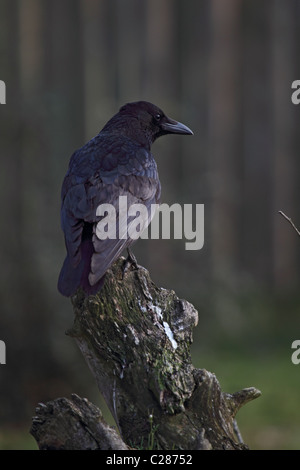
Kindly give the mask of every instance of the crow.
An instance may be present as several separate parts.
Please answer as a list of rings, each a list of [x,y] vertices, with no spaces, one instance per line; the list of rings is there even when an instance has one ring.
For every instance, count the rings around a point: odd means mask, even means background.
[[[159,204],[161,189],[156,163],[150,149],[152,144],[158,137],[168,134],[194,134],[187,126],[166,116],[160,108],[146,101],[138,101],[125,104],[106,124],[99,134],[73,153],[62,185],[61,196],[61,224],[64,235],[67,254],[59,276],[58,287],[59,292],[68,297],[73,295],[80,286],[87,295],[94,294],[102,288],[106,271],[119,257],[124,249],[128,248],[134,240],[120,235],[125,233],[127,221],[121,220],[119,212],[119,196],[126,196],[128,207],[133,204],[142,204],[147,207],[148,218],[142,222],[143,228],[147,227],[151,220],[150,204]],[[103,204],[111,204],[116,210],[116,232],[120,236],[103,239],[97,236],[97,225],[101,217],[97,213],[97,208]]]

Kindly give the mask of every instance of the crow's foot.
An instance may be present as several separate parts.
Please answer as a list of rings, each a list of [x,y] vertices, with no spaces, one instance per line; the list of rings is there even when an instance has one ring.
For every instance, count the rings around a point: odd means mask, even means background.
[[[129,248],[127,248],[127,251],[128,255],[124,263],[123,269],[123,273],[122,277],[123,279],[125,275],[129,268],[132,267],[135,269],[139,269],[139,264],[138,266],[137,260],[135,256]]]

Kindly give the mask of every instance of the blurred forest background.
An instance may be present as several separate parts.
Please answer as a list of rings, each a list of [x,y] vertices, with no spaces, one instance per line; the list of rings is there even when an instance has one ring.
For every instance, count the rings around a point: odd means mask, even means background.
[[[5,81],[7,90],[6,105],[0,106],[0,143],[1,161],[0,184],[1,223],[0,240],[0,339],[6,342],[8,364],[0,366],[0,448],[37,448],[28,432],[37,403],[75,392],[102,406],[96,385],[72,339],[65,335],[73,320],[71,302],[56,291],[57,278],[65,253],[63,235],[60,228],[60,188],[72,152],[99,132],[108,119],[126,102],[143,99],[157,104],[170,116],[188,125],[195,132],[193,137],[165,137],[154,144],[153,151],[158,164],[162,186],[162,202],[205,204],[205,245],[201,251],[185,251],[184,241],[139,240],[134,248],[139,263],[148,268],[155,283],[160,286],[174,289],[179,296],[192,302],[199,311],[199,326],[194,330],[193,365],[215,372],[225,392],[234,392],[250,385],[262,390],[262,397],[246,406],[238,415],[239,426],[246,443],[253,449],[300,449],[300,367],[291,363],[291,343],[300,336],[300,239],[292,228],[277,212],[282,209],[300,227],[299,198],[300,108],[291,103],[291,83],[300,77],[300,0],[260,0],[0,0],[0,79]]]

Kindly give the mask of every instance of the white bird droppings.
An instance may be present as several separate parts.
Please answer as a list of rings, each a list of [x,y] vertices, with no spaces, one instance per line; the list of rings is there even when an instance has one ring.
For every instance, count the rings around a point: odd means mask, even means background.
[[[177,343],[175,339],[174,338],[173,333],[168,323],[167,322],[163,322],[163,327],[164,325],[165,332],[169,339],[174,349],[178,348],[177,347]]]

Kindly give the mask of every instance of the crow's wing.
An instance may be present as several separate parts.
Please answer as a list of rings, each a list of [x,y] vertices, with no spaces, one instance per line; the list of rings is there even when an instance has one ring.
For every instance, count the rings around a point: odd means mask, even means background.
[[[130,175],[125,177],[123,176],[119,177],[111,187],[110,194],[115,197],[111,197],[110,202],[115,209],[116,219],[116,239],[112,239],[108,238],[104,240],[99,239],[97,235],[96,224],[94,224],[93,237],[93,243],[94,251],[91,262],[91,271],[89,275],[90,284],[93,285],[101,278],[116,259],[121,255],[122,251],[130,245],[134,240],[130,236],[130,230],[134,217],[122,217],[119,211],[119,196],[126,196],[126,205],[127,203],[126,213],[128,213],[129,207],[135,204],[143,204],[147,210],[141,212],[142,218],[139,229],[140,233],[148,226],[151,220],[151,204],[157,203],[158,185],[157,180],[143,176]]]
[[[144,149],[125,142],[121,145],[111,146],[106,136],[103,149],[98,141],[94,147],[98,150],[93,152],[93,141],[89,142],[89,148],[84,147],[72,156],[68,172],[63,183],[61,219],[69,261],[75,269],[82,264],[82,244],[86,225],[91,224],[93,228],[92,242],[93,248],[90,264],[89,282],[92,286],[104,275],[106,271],[133,240],[122,237],[127,228],[123,218],[119,218],[119,196],[127,196],[127,202],[128,206],[139,203],[145,205],[150,213],[151,204],[158,202],[160,195],[160,185],[158,177],[156,164],[151,154]],[[121,235],[121,238],[100,240],[97,235],[96,225],[102,217],[96,216],[97,208],[103,203],[112,205],[116,212],[116,233]],[[150,221],[150,216],[144,222],[145,228]],[[108,153],[108,148],[114,148]]]

